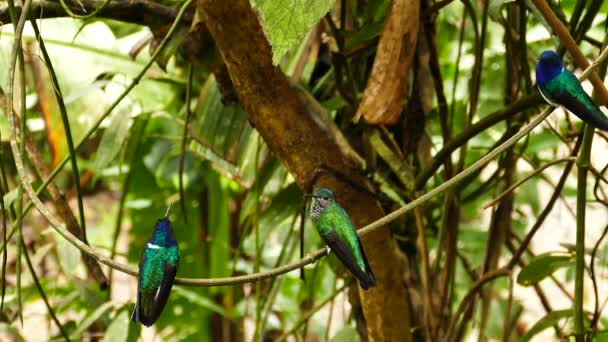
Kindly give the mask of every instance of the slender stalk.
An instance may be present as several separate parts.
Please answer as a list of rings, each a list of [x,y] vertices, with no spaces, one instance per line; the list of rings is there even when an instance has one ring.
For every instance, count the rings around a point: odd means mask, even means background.
[[[277,340],[277,342],[283,341],[290,335],[296,331],[299,327],[305,323],[317,312],[330,302],[340,293],[346,289],[351,285],[352,281],[347,281],[347,282],[326,299],[310,310],[305,313],[295,324],[280,337]]]
[[[41,52],[49,73],[56,98],[61,116],[66,138],[72,169],[74,176],[75,189],[77,197],[80,225],[83,241],[87,244],[86,223],[84,214],[83,197],[80,182],[80,175],[77,162],[77,157],[72,136],[66,107],[63,98],[60,86],[56,74],[37,25],[35,19],[30,18],[30,22],[37,38]],[[21,114],[25,116],[25,108],[22,108]],[[24,117],[22,122],[26,121]]]
[[[61,334],[67,342],[71,340],[68,335],[65,331],[62,325],[58,319],[53,309],[50,304],[46,295],[42,287],[36,274],[28,253],[25,248],[25,244],[22,239],[20,242],[24,251],[25,259],[33,281],[35,284],[41,297],[43,300],[52,319],[57,326]]]
[[[15,6],[13,0],[8,0],[9,11],[15,30],[15,39],[9,62],[7,96],[8,95],[7,107],[11,109],[6,112],[9,119],[14,119],[12,114],[13,102],[13,90],[15,78],[15,67],[18,59],[19,71],[19,89],[21,111],[22,115],[20,128],[19,153],[25,155],[26,106],[25,75],[25,64],[21,38],[23,32],[25,21],[29,14],[31,0],[26,0],[24,6],[18,21]],[[23,326],[21,282],[21,274],[22,266],[21,261],[22,245],[18,243],[17,246],[16,269],[16,281],[19,318],[22,327]],[[16,212],[17,218],[16,223],[19,241],[22,239],[23,196],[24,192],[24,188],[23,183],[19,182],[18,188]],[[15,134],[13,125],[11,133],[11,143],[17,144],[13,140]],[[13,153],[17,150],[15,145]]]
[[[584,131],[582,147],[576,163],[578,168],[577,189],[577,205],[576,228],[576,250],[575,273],[575,283],[574,324],[574,334],[577,342],[584,342],[584,320],[585,318],[583,308],[585,262],[585,225],[587,175],[590,161],[590,157],[593,139],[594,129],[592,125],[586,125]]]
[[[91,18],[96,15],[102,10],[109,4],[111,0],[103,0],[105,1],[91,12],[85,15],[80,15],[73,12],[65,2],[65,0],[59,0],[59,2],[64,11],[71,17],[78,19],[87,19]]]
[[[191,102],[192,86],[194,70],[194,65],[190,63],[188,71],[188,82],[186,90],[185,106],[186,106],[185,116],[185,120],[183,128],[182,137],[180,148],[180,154],[178,174],[179,185],[180,205],[185,222],[187,223],[187,213],[185,205],[185,201],[186,201],[183,183],[183,177],[185,162],[186,145],[188,138],[188,129],[192,114],[190,102]]]

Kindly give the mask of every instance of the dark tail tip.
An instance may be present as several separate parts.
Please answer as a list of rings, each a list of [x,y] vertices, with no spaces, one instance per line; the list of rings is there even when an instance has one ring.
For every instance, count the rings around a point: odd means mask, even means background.
[[[155,321],[155,319],[150,318],[140,314],[139,310],[138,305],[136,305],[131,317],[131,320],[136,323],[140,323],[147,327],[150,327]]]
[[[372,273],[367,273],[367,275],[365,278],[359,279],[359,283],[361,288],[365,290],[367,290],[376,286],[376,283],[375,278]]]

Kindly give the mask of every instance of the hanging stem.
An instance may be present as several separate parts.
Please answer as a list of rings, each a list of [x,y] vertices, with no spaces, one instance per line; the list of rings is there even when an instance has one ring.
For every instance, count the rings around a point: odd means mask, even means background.
[[[575,279],[574,333],[577,342],[584,342],[584,316],[583,305],[585,264],[584,260],[585,256],[585,224],[587,176],[589,165],[591,149],[593,140],[594,128],[587,124],[585,128],[581,150],[577,160],[578,173],[577,188],[577,205],[576,228],[576,246]]]

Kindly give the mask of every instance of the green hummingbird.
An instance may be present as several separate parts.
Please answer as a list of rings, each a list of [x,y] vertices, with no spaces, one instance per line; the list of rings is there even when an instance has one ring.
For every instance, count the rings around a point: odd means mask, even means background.
[[[154,230],[144,249],[139,265],[139,269],[137,302],[131,318],[134,322],[143,324],[148,327],[152,325],[159,317],[166,303],[172,287],[176,274],[179,262],[179,251],[177,243],[172,231],[172,226],[168,216],[169,208],[167,214],[156,222]]]
[[[312,194],[304,195],[312,198],[312,203],[310,209],[310,214],[317,230],[331,251],[333,251],[339,260],[358,280],[361,287],[365,290],[375,286],[375,278],[367,260],[365,253],[350,217],[346,212],[335,200],[333,194],[329,189],[324,188],[320,188],[315,190]]]
[[[545,50],[541,55],[536,67],[536,79],[541,94],[548,103],[554,106],[562,106],[577,116],[585,122],[601,130],[608,131],[608,119],[585,92],[577,78],[568,70],[564,67],[558,54],[550,50]]]

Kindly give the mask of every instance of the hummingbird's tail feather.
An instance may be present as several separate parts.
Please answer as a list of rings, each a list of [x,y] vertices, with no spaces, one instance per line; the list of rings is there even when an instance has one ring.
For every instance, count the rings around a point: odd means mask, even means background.
[[[596,128],[604,131],[608,131],[608,119],[598,108],[596,111],[592,111],[588,118],[585,118],[581,117],[582,120],[585,121],[590,124]]]
[[[351,272],[360,283],[362,288],[366,290],[371,287],[375,287],[375,279],[368,264],[359,240],[359,248],[361,248],[361,255],[362,253],[364,263],[367,269],[365,269],[358,263],[356,258],[351,249],[341,240],[336,232],[332,230],[332,232],[322,237],[341,263]]]
[[[151,317],[146,316],[144,312],[142,312],[141,303],[141,295],[139,291],[138,292],[137,301],[131,317],[131,320],[136,323],[140,323],[148,327],[152,325],[156,319]]]
[[[376,286],[376,282],[375,278],[373,274],[370,270],[365,277],[358,278],[359,282],[361,288],[365,290],[372,288]]]
[[[599,109],[588,95],[584,91],[580,84],[576,83],[573,89],[566,89],[553,96],[556,103],[560,104],[588,124],[604,131],[608,131],[608,117]],[[576,93],[575,90],[579,90]]]

